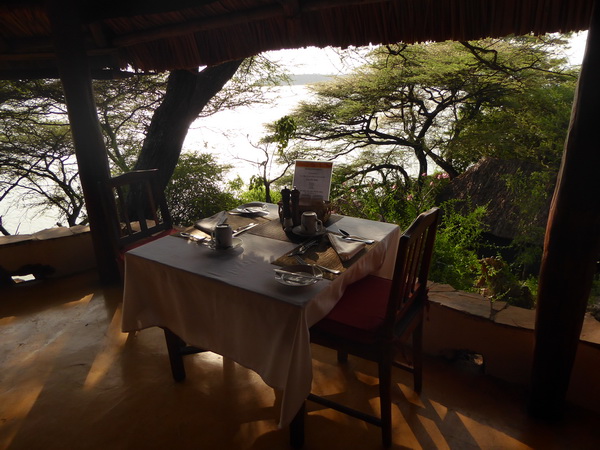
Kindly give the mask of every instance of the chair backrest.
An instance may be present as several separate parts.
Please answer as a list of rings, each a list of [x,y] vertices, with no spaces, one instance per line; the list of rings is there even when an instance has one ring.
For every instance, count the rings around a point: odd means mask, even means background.
[[[156,234],[173,228],[171,216],[162,190],[159,186],[159,174],[158,169],[132,171],[112,178],[108,182],[109,193],[107,193],[109,201],[107,212],[112,219],[115,240],[119,249],[123,249],[139,240],[146,239]]]
[[[405,316],[422,308],[427,300],[427,282],[440,213],[439,208],[433,208],[420,214],[400,238],[389,301],[383,333],[388,337],[394,336],[396,325],[401,322],[406,323]]]

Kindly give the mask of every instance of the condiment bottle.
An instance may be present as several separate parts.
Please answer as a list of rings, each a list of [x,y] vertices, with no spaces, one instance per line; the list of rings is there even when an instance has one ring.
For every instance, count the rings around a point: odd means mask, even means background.
[[[282,198],[282,223],[283,227],[286,231],[290,230],[293,226],[292,213],[290,207],[290,202],[291,192],[286,186],[281,192]]]
[[[295,226],[300,224],[300,213],[299,209],[300,191],[294,186],[291,192],[291,215],[293,222]]]
[[[285,188],[281,190],[282,200],[282,204],[283,218],[290,218],[291,216],[290,203],[290,195],[291,195],[290,191],[286,186]]]

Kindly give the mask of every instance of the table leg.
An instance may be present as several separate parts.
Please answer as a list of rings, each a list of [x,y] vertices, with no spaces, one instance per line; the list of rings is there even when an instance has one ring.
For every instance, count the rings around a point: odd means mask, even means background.
[[[304,429],[305,407],[305,403],[303,403],[296,415],[290,424],[290,446],[294,449],[299,449],[303,447],[304,443]]]
[[[168,352],[172,375],[175,381],[179,382],[185,380],[186,375],[181,350],[181,348],[185,346],[185,342],[180,339],[177,335],[167,328],[163,328]]]

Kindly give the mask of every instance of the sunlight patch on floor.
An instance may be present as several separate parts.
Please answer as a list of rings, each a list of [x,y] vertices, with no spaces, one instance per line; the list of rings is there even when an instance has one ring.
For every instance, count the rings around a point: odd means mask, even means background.
[[[399,383],[398,382],[397,386],[401,391],[407,401],[421,408],[425,408],[425,405],[420,397],[420,395],[411,388],[403,384]]]
[[[410,424],[409,418],[404,416],[401,410],[395,405],[392,406],[392,424],[393,442],[411,449],[421,449],[422,447]]]
[[[2,431],[0,435],[0,448],[8,448],[19,431],[21,426],[38,400],[46,385],[48,378],[54,369],[57,357],[63,349],[67,338],[64,334],[45,345],[43,352],[33,352],[20,359],[18,364],[10,364],[10,374],[3,373],[7,378],[12,377],[20,379],[19,388],[10,390],[2,393],[2,400],[0,414],[3,422]]]
[[[447,407],[438,402],[431,400],[429,400],[430,404],[431,404],[441,420],[445,420],[446,417],[448,412],[449,411]]]
[[[121,333],[121,309],[117,308],[105,335],[106,339],[103,347],[99,352],[91,366],[84,384],[84,390],[92,390],[106,375],[118,358],[127,339],[127,333]]]
[[[44,386],[44,380],[37,379],[29,382],[17,393],[21,395],[18,399],[11,400],[3,395],[3,401],[4,405],[10,412],[10,417],[5,417],[5,414],[3,413],[2,433],[0,435],[0,448],[8,448],[19,431],[21,425],[35,404]]]
[[[443,434],[434,420],[428,418],[420,415],[416,415],[434,444],[436,449],[440,450],[447,449],[451,449]]]
[[[457,412],[456,414],[467,430],[470,434],[474,441],[478,444],[480,448],[509,448],[512,450],[532,450],[532,448],[503,432],[497,430]]]
[[[358,380],[363,383],[370,386],[375,386],[379,384],[379,379],[376,377],[358,371],[356,372],[355,372],[357,380]]]

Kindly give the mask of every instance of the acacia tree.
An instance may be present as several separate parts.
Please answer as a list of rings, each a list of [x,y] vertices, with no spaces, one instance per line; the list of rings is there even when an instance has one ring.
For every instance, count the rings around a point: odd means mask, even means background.
[[[269,203],[273,201],[271,193],[271,186],[285,179],[289,170],[299,155],[297,153],[286,151],[290,140],[293,136],[296,130],[295,122],[288,116],[284,116],[273,124],[267,125],[268,133],[256,144],[251,144],[253,147],[262,151],[264,156],[262,160],[258,161],[253,161],[241,158],[244,161],[257,167],[259,173],[251,178],[249,190],[264,190],[264,196],[263,200]],[[272,173],[277,168],[277,174]]]
[[[577,77],[556,48],[566,45],[566,41],[558,37],[539,38],[527,36],[505,39],[490,39],[474,42],[448,42],[417,45],[394,45],[377,47],[370,55],[367,64],[353,74],[314,86],[315,101],[303,103],[291,114],[297,126],[296,139],[292,147],[325,159],[343,159],[347,174],[344,180],[372,178],[378,180],[386,179],[410,189],[414,176],[419,182],[430,171],[430,165],[454,178],[483,155],[497,153],[502,142],[504,151],[512,145],[503,134],[504,128],[486,127],[485,135],[475,133],[474,123],[489,124],[486,117],[504,112],[522,117],[523,105],[537,101],[531,92],[536,91],[542,94],[544,88],[567,85],[570,89]],[[512,121],[516,126],[509,135],[515,138],[529,127],[526,121]],[[473,145],[464,145],[469,137]]]
[[[66,112],[62,98],[62,89],[59,82],[47,80],[39,80],[32,82],[7,82],[0,85],[0,96],[2,100],[0,110],[0,120],[2,132],[0,136],[0,202],[5,201],[11,195],[18,194],[19,208],[30,207],[50,207],[55,209],[70,225],[74,225],[84,206],[83,194],[79,185],[78,174],[70,132],[66,119]]]
[[[194,71],[176,71],[169,75],[137,76],[126,79],[94,82],[98,114],[113,172],[119,173],[138,168],[160,168],[164,186],[171,177],[176,165],[191,121],[223,109],[262,101],[263,87],[286,78],[279,68],[263,57],[256,57]],[[0,117],[2,132],[0,139],[1,158],[0,187],[0,201],[4,201],[18,190],[21,203],[59,210],[62,218],[70,225],[86,222],[84,205],[61,85],[57,80],[35,80],[26,82],[4,80],[0,85]]]

